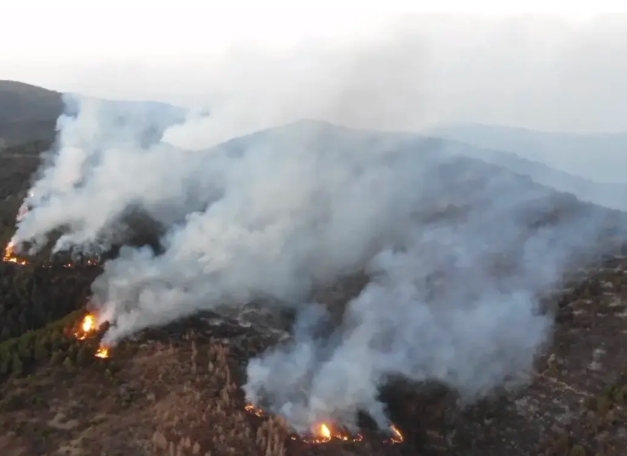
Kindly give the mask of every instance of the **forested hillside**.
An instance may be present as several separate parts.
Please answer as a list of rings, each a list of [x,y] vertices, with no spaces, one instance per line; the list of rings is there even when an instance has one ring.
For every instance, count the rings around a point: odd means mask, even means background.
[[[368,416],[361,416],[359,434],[336,428],[330,437],[307,438],[294,433],[282,419],[246,405],[240,386],[246,382],[247,360],[289,336],[291,314],[276,318],[252,301],[228,316],[204,312],[159,328],[150,329],[120,343],[102,355],[100,337],[106,328],[85,327],[90,286],[102,267],[62,256],[51,258],[46,250],[36,257],[23,258],[25,265],[10,261],[0,262],[0,383],[0,451],[8,456],[73,455],[126,455],[285,456],[300,455],[451,456],[588,456],[620,456],[627,445],[625,426],[627,419],[627,300],[626,214],[579,201],[574,197],[539,186],[530,179],[476,159],[461,156],[442,162],[428,178],[448,191],[426,196],[426,205],[412,216],[419,225],[454,224],[468,215],[469,202],[489,184],[497,194],[513,188],[539,195],[519,216],[527,236],[555,225],[594,219],[601,224],[597,248],[570,265],[563,287],[541,296],[541,312],[555,319],[552,335],[523,389],[498,391],[473,405],[459,404],[457,393],[443,384],[419,384],[393,379],[380,391],[398,435],[377,428]],[[14,233],[16,213],[39,165],[39,154],[50,147],[50,141],[36,141],[11,147],[0,155],[0,240],[4,247]],[[360,272],[313,289],[311,297],[328,309],[340,323],[349,301],[365,287],[370,277]],[[487,256],[488,269],[501,279],[513,278],[525,253],[515,249],[508,255]],[[139,215],[125,243],[158,245],[155,227]],[[446,292],[447,282],[435,274],[425,285],[433,299]],[[226,152],[235,155],[243,153],[245,141],[260,140],[260,135],[229,143]],[[437,141],[405,142],[403,146],[431,148]],[[333,133],[325,137],[324,148],[333,142]],[[371,135],[361,145],[376,144]],[[481,197],[478,204],[491,204]],[[115,247],[106,255],[116,256]],[[422,346],[412,350],[430,350]]]

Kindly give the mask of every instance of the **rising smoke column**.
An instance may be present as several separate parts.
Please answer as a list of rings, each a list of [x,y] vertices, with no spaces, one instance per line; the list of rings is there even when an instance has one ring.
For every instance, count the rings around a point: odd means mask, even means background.
[[[57,241],[54,251],[80,247],[90,250],[106,247],[116,234],[113,229],[129,207],[138,205],[156,219],[183,216],[186,212],[177,212],[176,207],[186,198],[176,179],[189,175],[189,167],[194,165],[192,160],[185,161],[180,169],[171,166],[168,172],[162,167],[182,152],[159,142],[164,129],[185,121],[185,110],[157,103],[121,102],[96,99],[74,95],[65,95],[66,112],[57,121],[58,134],[55,149],[47,153],[38,178],[29,192],[18,217],[18,230],[12,241],[18,246],[27,241],[31,244],[29,253],[36,253],[47,243],[49,233],[58,228],[66,228],[66,234]],[[157,200],[151,200],[157,189],[170,193],[178,201],[174,206],[157,194]]]
[[[469,401],[508,381],[519,380],[550,333],[550,320],[538,311],[538,296],[557,286],[574,253],[590,253],[605,219],[583,208],[546,225],[535,224],[533,218],[569,202],[551,196],[553,192],[483,163],[452,156],[436,142],[411,135],[357,131],[315,122],[300,122],[215,144],[213,125],[238,125],[239,116],[261,119],[266,109],[278,112],[282,106],[314,101],[314,113],[328,99],[321,112],[346,111],[372,122],[380,112],[383,118],[413,111],[413,102],[403,105],[404,95],[414,92],[417,79],[407,72],[407,54],[398,50],[379,54],[374,66],[360,61],[355,105],[350,92],[337,89],[354,80],[342,71],[339,84],[312,95],[313,82],[307,78],[305,99],[298,90],[272,91],[277,82],[247,92],[199,124],[198,119],[165,131],[162,138],[145,141],[145,116],[128,116],[124,107],[106,108],[97,102],[79,103],[78,115],[60,120],[59,150],[33,189],[32,208],[20,222],[15,242],[35,241],[35,248],[43,245],[51,231],[62,226],[65,231],[55,248],[91,247],[115,238],[116,224],[130,207],[142,210],[165,228],[160,255],[147,248],[126,248],[104,266],[104,272],[92,286],[99,316],[112,324],[103,341],[109,345],[148,326],[161,325],[203,309],[218,309],[257,300],[295,309],[299,316],[292,343],[272,349],[250,363],[245,391],[250,400],[287,417],[299,430],[323,418],[354,424],[357,410],[367,411],[383,426],[387,425],[385,411],[376,394],[389,377],[400,376],[415,380],[439,380],[457,389]],[[323,339],[318,328],[329,324],[323,306],[309,301],[312,288],[365,269],[373,280],[347,307],[342,323]],[[206,127],[209,147],[177,146],[176,139],[185,138],[188,127],[196,141]],[[370,67],[386,71],[378,75]]]
[[[151,209],[161,220],[174,219],[162,241],[165,253],[157,255],[149,249],[123,249],[118,258],[105,264],[103,274],[93,285],[94,301],[100,305],[99,314],[113,324],[103,341],[109,345],[146,327],[164,324],[202,309],[215,309],[270,297],[284,306],[293,306],[300,314],[293,343],[272,350],[249,363],[247,398],[287,417],[297,428],[305,430],[311,423],[330,419],[354,426],[357,410],[368,411],[382,427],[388,425],[383,405],[377,400],[378,390],[390,377],[400,376],[416,380],[437,380],[456,388],[468,401],[526,373],[550,331],[550,319],[539,312],[537,296],[558,285],[572,252],[591,249],[603,221],[584,210],[543,228],[531,228],[533,217],[562,203],[549,190],[482,163],[450,156],[434,142],[406,135],[359,132],[314,122],[301,122],[242,138],[206,151],[190,153],[169,147],[141,150],[126,159],[134,173],[143,165],[155,170],[154,183],[176,174],[185,187],[132,185],[128,175],[129,193],[121,184],[112,187],[112,213],[142,195],[143,208],[160,207],[164,213]],[[365,268],[373,281],[348,305],[343,322],[329,338],[318,339],[315,328],[326,320],[318,304],[307,301],[312,287]],[[104,166],[87,181],[84,187],[104,188],[111,172]],[[162,150],[187,158],[174,167]],[[203,201],[204,208],[194,211],[194,204],[175,206],[177,201]],[[102,215],[82,214],[88,222],[101,223]],[[67,198],[90,198],[81,187]],[[58,217],[76,216],[72,208]],[[212,197],[199,198],[210,188]],[[29,216],[38,217],[37,206]]]
[[[458,390],[463,401],[472,401],[507,383],[515,385],[525,381],[538,350],[550,335],[551,319],[540,311],[539,298],[560,285],[564,272],[579,255],[590,253],[606,220],[593,209],[573,206],[573,199],[557,195],[518,176],[493,169],[482,163],[443,157],[436,162],[427,163],[413,156],[424,168],[421,178],[404,190],[423,196],[423,200],[413,199],[410,205],[419,214],[432,216],[405,225],[410,233],[401,239],[392,236],[366,265],[371,281],[358,297],[349,302],[342,323],[329,339],[316,336],[317,321],[325,321],[324,313],[312,316],[304,306],[292,343],[273,348],[248,364],[248,384],[244,387],[248,400],[287,417],[298,429],[306,430],[311,423],[333,419],[355,427],[358,410],[368,412],[383,429],[389,426],[384,406],[377,398],[381,387],[391,378],[403,378],[415,381],[438,381]],[[535,222],[557,209],[561,216],[544,226],[532,228]],[[452,204],[439,210],[430,196]],[[451,165],[456,172],[447,176],[437,170]]]

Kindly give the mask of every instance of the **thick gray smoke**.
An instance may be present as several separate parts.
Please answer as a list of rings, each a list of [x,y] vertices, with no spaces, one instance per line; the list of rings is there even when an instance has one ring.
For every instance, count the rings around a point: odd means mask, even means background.
[[[358,79],[358,93],[336,89],[317,91],[305,65],[307,97],[293,100],[299,91],[273,92],[257,104],[254,96],[267,88],[263,84],[205,119],[163,130],[164,125],[176,123],[151,108],[152,118],[129,115],[121,105],[112,110],[94,100],[80,103],[78,115],[61,118],[58,151],[33,188],[32,207],[19,224],[15,242],[33,242],[37,250],[53,229],[65,229],[55,248],[102,246],[114,240],[117,225],[130,208],[139,208],[165,227],[161,255],[146,248],[124,248],[117,259],[107,262],[92,289],[102,317],[112,323],[104,342],[113,343],[146,327],[164,324],[200,310],[234,306],[257,300],[295,309],[298,315],[293,341],[249,362],[247,398],[285,416],[300,429],[321,418],[354,425],[357,410],[368,411],[383,427],[387,414],[377,397],[379,388],[391,377],[444,381],[470,401],[507,382],[521,381],[550,331],[550,319],[539,311],[538,298],[558,285],[575,252],[586,253],[592,250],[605,220],[594,213],[510,173],[475,160],[450,155],[434,141],[407,134],[358,131],[307,120],[242,137],[208,148],[181,144],[187,127],[195,138],[201,125],[209,130],[205,139],[214,144],[219,133],[212,131],[211,117],[234,128],[242,118],[263,119],[264,109],[280,112],[282,103],[329,112],[336,108],[372,123],[377,116],[415,115],[415,99],[402,94],[417,94],[418,75],[404,72],[412,55],[397,48],[377,54],[374,67],[364,56],[351,71],[330,72],[347,86]],[[311,289],[366,269],[372,282],[346,306],[342,321],[333,328],[323,303],[310,302]],[[163,131],[163,141],[155,140],[155,131]]]
[[[487,166],[445,156],[430,162],[408,153],[406,162],[400,161],[390,169],[398,176],[388,189],[395,188],[387,204],[395,204],[405,196],[407,205],[397,213],[389,214],[405,229],[396,232],[388,231],[376,254],[368,261],[367,268],[371,281],[359,295],[348,303],[343,322],[330,337],[320,338],[318,328],[329,320],[325,309],[305,307],[296,326],[295,337],[291,343],[271,350],[249,364],[246,392],[251,401],[263,404],[305,429],[309,423],[336,418],[348,426],[356,424],[356,411],[367,411],[383,428],[388,424],[383,404],[376,400],[380,388],[391,378],[403,378],[418,381],[438,381],[456,389],[465,401],[473,400],[504,384],[518,384],[526,379],[539,348],[549,335],[551,319],[540,312],[538,298],[559,285],[568,264],[576,256],[590,251],[602,227],[602,220],[588,209],[567,216],[572,200],[531,185],[521,177],[495,171]],[[536,230],[530,227],[557,208],[563,212],[561,220]],[[443,175],[437,170],[449,166],[453,174]],[[419,219],[410,221],[412,209]],[[406,171],[414,178],[401,179]],[[441,208],[432,198],[443,200]],[[371,201],[374,207],[381,201]]]
[[[167,222],[185,215],[185,209],[181,212],[177,209],[185,198],[185,189],[181,187],[180,181],[194,165],[190,159],[181,163],[181,169],[173,169],[166,164],[174,160],[181,152],[161,143],[160,139],[166,129],[185,120],[185,110],[157,103],[117,102],[65,95],[66,113],[58,119],[57,150],[47,156],[47,162],[40,177],[29,192],[24,206],[36,208],[20,218],[14,242],[19,245],[24,241],[32,242],[31,252],[36,252],[47,242],[49,233],[60,227],[66,227],[68,232],[57,241],[54,251],[63,250],[72,247],[80,247],[91,250],[106,246],[115,234],[115,224],[130,206],[139,205],[159,221]],[[173,180],[162,180],[168,168],[172,174]],[[168,201],[161,197],[169,192],[173,200]]]

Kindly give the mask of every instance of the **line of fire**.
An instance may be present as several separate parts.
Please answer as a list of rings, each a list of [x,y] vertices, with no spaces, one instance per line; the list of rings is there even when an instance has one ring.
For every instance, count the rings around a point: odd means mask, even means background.
[[[320,422],[311,427],[309,435],[291,436],[292,440],[299,440],[304,443],[313,444],[323,444],[335,441],[352,442],[356,443],[365,440],[362,434],[353,434],[339,426],[329,422]],[[404,442],[404,436],[396,425],[392,424],[389,429],[390,437],[384,440],[384,443],[391,444],[399,444]],[[245,409],[248,413],[261,418],[269,416],[263,409],[251,404],[246,404]]]
[[[6,247],[3,256],[3,261],[8,263],[12,263],[17,265],[24,266],[29,264],[29,261],[25,258],[21,257],[16,253],[16,249],[15,245],[13,241],[10,241]],[[86,259],[84,264],[90,266],[98,266],[100,265],[99,261],[95,259],[90,258]],[[75,263],[67,262],[60,265],[64,268],[74,268],[78,266]],[[50,263],[44,263],[40,265],[45,268],[52,268],[54,264]]]

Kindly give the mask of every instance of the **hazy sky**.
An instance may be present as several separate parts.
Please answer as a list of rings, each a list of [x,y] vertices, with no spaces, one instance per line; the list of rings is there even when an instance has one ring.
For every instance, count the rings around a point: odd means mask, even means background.
[[[51,4],[27,0],[12,10],[3,10],[0,31],[0,79],[15,79],[55,89],[116,98],[147,98],[201,106],[224,95],[239,94],[238,110],[255,103],[270,123],[306,116],[386,128],[413,129],[444,121],[473,121],[561,131],[627,131],[627,15],[597,16],[579,13],[573,6],[565,16],[506,16],[492,6],[492,14],[479,16],[388,15],[368,13],[367,2],[358,14],[354,9],[292,12],[265,11],[225,12],[185,9],[186,1],[135,2],[109,3],[109,10],[88,10],[78,2],[62,1]],[[269,107],[281,97],[281,109],[268,115]]]

